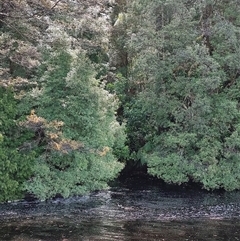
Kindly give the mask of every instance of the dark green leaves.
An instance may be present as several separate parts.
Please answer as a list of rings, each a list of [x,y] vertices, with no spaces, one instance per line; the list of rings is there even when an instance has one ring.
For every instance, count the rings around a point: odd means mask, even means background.
[[[240,159],[238,143],[240,113],[239,108],[239,54],[240,48],[239,21],[235,14],[236,10],[235,1],[231,1],[226,5],[224,1],[220,1],[216,4],[194,1],[190,3],[185,1],[152,1],[150,5],[144,1],[136,0],[130,4],[129,11],[132,29],[136,20],[142,19],[135,29],[135,33],[128,38],[129,50],[132,54],[130,59],[129,82],[135,89],[134,94],[125,106],[125,115],[128,120],[128,130],[132,151],[138,152],[137,157],[147,164],[149,173],[171,183],[184,183],[190,179],[201,184],[207,189],[223,188],[227,190],[239,189],[240,185],[238,176]],[[138,88],[140,82],[143,87]]]

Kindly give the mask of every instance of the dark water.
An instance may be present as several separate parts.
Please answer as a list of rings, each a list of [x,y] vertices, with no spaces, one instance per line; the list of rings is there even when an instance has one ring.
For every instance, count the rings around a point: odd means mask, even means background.
[[[230,240],[228,241],[240,240],[240,192],[224,193],[208,193],[200,190],[186,189],[182,188],[178,189],[168,188],[161,186],[155,186],[147,184],[141,184],[135,183],[134,188],[130,184],[82,197],[63,200],[60,199],[49,202],[39,203],[29,203],[23,202],[0,205],[0,240],[13,241],[13,240],[30,241],[72,241],[81,240],[85,241],[96,240],[134,240],[138,241],[147,240],[178,241]]]

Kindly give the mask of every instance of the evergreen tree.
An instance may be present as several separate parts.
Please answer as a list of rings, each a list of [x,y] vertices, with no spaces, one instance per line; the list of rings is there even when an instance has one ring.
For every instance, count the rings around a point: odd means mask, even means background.
[[[25,175],[24,180],[17,177],[15,173],[10,177],[17,189],[18,185],[42,199],[49,198],[59,194],[65,197],[107,187],[108,181],[116,177],[124,165],[116,160],[123,159],[129,154],[125,143],[124,125],[119,125],[115,118],[115,110],[117,106],[117,97],[108,93],[104,87],[105,76],[108,70],[108,36],[110,24],[109,16],[111,9],[107,0],[101,0],[96,2],[88,1],[61,1],[37,0],[29,1],[3,0],[0,4],[0,41],[1,45],[0,58],[0,86],[13,88],[15,98],[18,100],[16,108],[17,112],[16,117],[7,115],[6,123],[13,120],[17,131],[12,135],[15,139],[16,132],[21,138],[17,144],[9,140],[10,134],[2,133],[3,139],[1,152],[4,165],[10,160],[9,155],[13,152],[20,161],[26,155],[35,150],[35,161],[30,164],[32,175]],[[28,128],[33,135],[29,138],[20,135],[22,128]],[[4,198],[4,200],[15,198],[12,194]],[[11,148],[5,148],[8,143],[14,144]],[[14,158],[11,162],[16,167]],[[6,116],[6,109],[2,116]],[[10,168],[8,173],[13,173]]]
[[[18,199],[23,197],[24,193],[24,182],[29,179],[32,173],[32,169],[34,153],[26,153],[20,150],[19,150],[24,141],[25,140],[29,139],[30,135],[26,132],[21,132],[19,128],[16,123],[17,113],[17,108],[16,101],[11,90],[0,87],[0,92],[0,202],[5,201]]]
[[[41,88],[37,96],[30,92],[30,103],[34,103],[35,112],[45,120],[53,125],[42,129],[44,134],[41,142],[45,145],[42,153],[37,160],[34,170],[34,176],[26,185],[28,191],[33,193],[42,199],[49,198],[59,194],[65,197],[82,194],[93,190],[106,188],[109,181],[116,177],[123,166],[117,159],[116,154],[124,153],[125,137],[122,126],[115,120],[116,96],[110,94],[102,88],[94,77],[94,71],[91,63],[83,53],[71,53],[64,51],[56,51],[50,54],[47,59],[46,66],[47,67],[39,81]],[[54,132],[53,130],[59,123],[60,120],[62,122],[61,128]],[[37,118],[36,114],[32,114],[32,119]]]
[[[128,130],[132,151],[138,152],[136,158],[147,164],[149,173],[171,183],[176,183],[180,184],[192,180],[203,184],[204,188],[209,189],[223,188],[227,190],[240,189],[239,167],[239,113],[239,66],[239,19],[237,14],[239,7],[235,1],[210,1],[206,2],[192,1],[146,1],[137,0],[130,3],[128,17],[130,33],[128,41],[128,48],[131,55],[129,60],[130,66],[126,85],[132,87],[125,89],[125,96],[134,88],[134,92],[129,101],[125,103],[124,114],[128,121]]]

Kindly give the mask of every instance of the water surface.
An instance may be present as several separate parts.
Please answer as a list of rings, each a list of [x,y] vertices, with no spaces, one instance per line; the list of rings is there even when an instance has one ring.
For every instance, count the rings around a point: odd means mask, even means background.
[[[240,192],[224,193],[210,193],[200,190],[181,188],[171,188],[160,185],[131,183],[123,184],[119,187],[104,191],[96,192],[90,195],[66,199],[58,199],[46,202],[23,202],[4,204],[0,205],[0,240],[13,241],[72,241],[81,240],[85,241],[90,240],[134,240],[138,241],[147,240],[178,241],[197,240],[218,240],[231,241],[240,240]]]

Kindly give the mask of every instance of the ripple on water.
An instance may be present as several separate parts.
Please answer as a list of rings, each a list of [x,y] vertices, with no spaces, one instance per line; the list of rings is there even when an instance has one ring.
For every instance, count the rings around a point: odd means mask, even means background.
[[[65,240],[69,241],[84,240],[177,240],[218,240],[240,240],[240,236],[238,232],[240,229],[240,215],[239,192],[215,194],[202,191],[186,190],[170,191],[155,187],[142,187],[138,189],[122,188],[93,193],[83,197],[75,197],[67,199],[57,199],[46,202],[33,202],[29,203],[23,202],[4,204],[0,205],[0,240],[6,240],[10,241],[17,240],[28,241],[39,240],[44,241]]]

